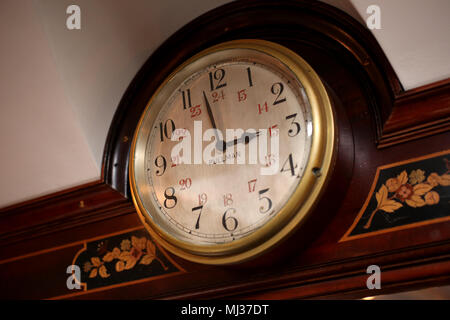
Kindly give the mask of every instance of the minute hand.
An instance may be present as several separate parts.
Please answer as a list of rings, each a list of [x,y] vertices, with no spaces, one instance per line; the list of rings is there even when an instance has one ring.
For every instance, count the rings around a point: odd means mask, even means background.
[[[211,122],[213,129],[217,130],[217,128],[214,117],[213,116],[211,108],[205,93],[203,90],[203,95],[207,112]],[[216,149],[220,150],[225,151],[226,148],[226,144],[221,139],[220,141],[216,131]]]

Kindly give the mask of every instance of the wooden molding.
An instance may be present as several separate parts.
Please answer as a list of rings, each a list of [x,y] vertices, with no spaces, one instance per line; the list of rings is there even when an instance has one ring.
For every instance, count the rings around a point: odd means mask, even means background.
[[[393,110],[384,125],[382,134],[378,143],[378,148],[383,148],[421,138],[450,130],[450,78],[444,80],[404,92],[398,95],[395,99]]]
[[[133,205],[119,193],[101,181],[97,181],[35,199],[11,206],[0,209],[0,246],[8,245],[12,243],[42,236],[51,233],[110,218],[119,215],[134,211]]]
[[[450,284],[450,276],[448,272],[450,268],[450,242],[446,241],[430,246],[421,246],[400,250],[394,250],[382,254],[358,257],[317,265],[287,270],[277,275],[261,275],[247,281],[228,281],[220,286],[211,287],[205,286],[192,292],[179,292],[175,295],[163,296],[156,298],[175,299],[205,299],[216,298],[239,299],[297,299],[324,298],[328,296],[342,297],[347,296],[360,298],[370,295],[371,291],[367,289],[366,282],[368,275],[365,269],[371,264],[376,264],[382,266],[383,282],[383,289],[372,293],[377,295],[403,287],[412,283],[420,287],[438,279]]]

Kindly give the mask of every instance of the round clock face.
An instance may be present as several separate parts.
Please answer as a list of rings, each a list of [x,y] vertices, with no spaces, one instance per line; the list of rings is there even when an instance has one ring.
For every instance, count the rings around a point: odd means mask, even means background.
[[[133,142],[130,172],[133,197],[141,217],[153,236],[169,250],[190,260],[207,263],[233,263],[256,256],[279,241],[299,225],[313,206],[324,180],[323,173],[328,171],[333,130],[331,110],[326,92],[307,64],[287,49],[271,43],[256,40],[230,42],[206,50],[185,63],[170,76],[154,95],[141,119]]]

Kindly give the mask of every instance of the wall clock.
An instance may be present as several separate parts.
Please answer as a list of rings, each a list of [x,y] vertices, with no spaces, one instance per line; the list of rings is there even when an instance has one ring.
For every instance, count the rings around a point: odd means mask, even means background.
[[[140,218],[156,241],[176,255],[195,262],[209,264],[234,264],[250,260],[267,252],[295,232],[303,232],[302,227],[313,211],[326,185],[333,166],[336,133],[333,111],[328,93],[317,74],[298,54],[276,43],[260,40],[236,40],[215,45],[197,54],[182,64],[163,82],[147,104],[136,129],[131,148],[129,172],[132,197]],[[278,148],[270,144],[278,140]]]

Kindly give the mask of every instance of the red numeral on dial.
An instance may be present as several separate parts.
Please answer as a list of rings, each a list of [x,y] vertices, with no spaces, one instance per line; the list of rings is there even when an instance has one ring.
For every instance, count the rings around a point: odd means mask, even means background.
[[[179,182],[180,186],[180,190],[185,190],[190,188],[192,184],[192,182],[190,178],[185,178],[187,179],[181,179]]]
[[[224,206],[229,206],[233,204],[232,194],[230,193],[228,193],[223,196],[224,202]]]

